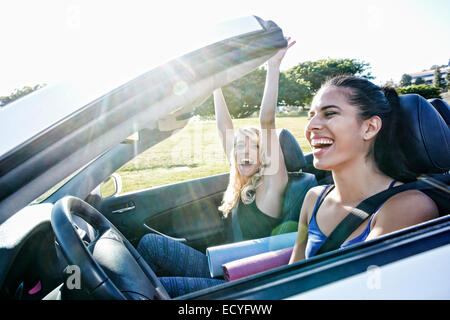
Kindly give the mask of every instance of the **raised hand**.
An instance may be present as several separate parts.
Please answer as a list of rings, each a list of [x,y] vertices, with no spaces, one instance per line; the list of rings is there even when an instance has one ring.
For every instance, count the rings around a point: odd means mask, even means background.
[[[271,65],[278,66],[282,63],[281,62],[285,55],[288,49],[296,43],[296,41],[291,41],[290,43],[291,38],[289,37],[285,37],[285,38],[288,42],[288,46],[285,48],[279,50],[274,56],[270,58],[268,62],[269,66]]]

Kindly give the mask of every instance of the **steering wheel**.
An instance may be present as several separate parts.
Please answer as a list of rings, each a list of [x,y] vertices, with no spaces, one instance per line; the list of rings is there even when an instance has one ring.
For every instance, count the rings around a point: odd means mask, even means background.
[[[81,199],[71,196],[67,196],[56,202],[53,208],[51,216],[51,224],[57,240],[68,263],[79,267],[81,277],[80,281],[83,291],[88,293],[92,298],[113,300],[120,299],[170,299],[169,295],[155,274],[144,260],[124,236],[97,210]],[[93,227],[96,234],[95,239],[87,246],[80,237],[73,224],[72,213],[80,217]]]

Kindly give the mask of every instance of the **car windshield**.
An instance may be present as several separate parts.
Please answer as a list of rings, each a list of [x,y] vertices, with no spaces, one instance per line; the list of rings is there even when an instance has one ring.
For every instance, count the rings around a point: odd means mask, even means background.
[[[26,158],[33,157],[43,149],[59,149],[54,143],[64,137],[68,129],[77,134],[75,129],[85,130],[83,145],[95,143],[95,135],[102,134],[103,126],[94,126],[91,130],[89,122],[93,120],[105,123],[115,118],[105,116],[109,112],[117,112],[120,108],[123,116],[125,111],[133,113],[132,109],[149,110],[149,120],[138,125],[135,123],[131,126],[124,123],[119,125],[124,127],[120,134],[131,134],[137,126],[153,129],[157,125],[164,132],[177,129],[172,123],[184,123],[174,118],[179,117],[188,120],[194,108],[200,104],[211,91],[213,83],[225,83],[237,78],[261,64],[274,49],[273,45],[282,47],[284,40],[278,27],[277,34],[272,34],[279,39],[264,43],[268,27],[263,27],[263,21],[255,17],[245,17],[221,24],[216,28],[210,28],[203,40],[208,45],[172,60],[119,86],[119,80],[130,79],[129,73],[120,73],[120,79],[112,75],[108,81],[104,81],[93,74],[106,76],[97,69],[89,71],[92,75],[88,79],[77,77],[57,85],[51,85],[15,101],[2,108],[1,129],[15,134],[9,139],[3,140],[1,149],[5,172],[9,172]],[[20,121],[29,122],[25,130],[12,130],[11,125]],[[235,54],[235,50],[244,50],[238,60],[226,57]],[[108,144],[101,144],[102,152],[113,146],[113,140]],[[85,152],[83,157],[77,158],[85,164],[88,156]],[[99,113],[103,115],[104,120],[95,117]],[[46,165],[52,165],[51,161],[41,161]],[[30,117],[23,117],[30,108]],[[162,108],[158,103],[163,103],[168,105]],[[80,168],[70,168],[71,173]],[[248,39],[245,41],[237,41],[237,39]],[[166,90],[168,84],[172,90]],[[128,100],[135,99],[135,104]],[[52,177],[56,183],[56,175]],[[33,192],[37,192],[37,188],[33,188]],[[24,202],[26,197],[20,197]],[[165,86],[162,81],[168,82]]]

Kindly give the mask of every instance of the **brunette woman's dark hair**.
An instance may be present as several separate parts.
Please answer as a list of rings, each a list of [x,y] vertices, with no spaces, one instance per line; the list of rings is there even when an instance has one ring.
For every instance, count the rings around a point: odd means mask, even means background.
[[[337,76],[325,82],[322,86],[322,88],[330,86],[349,89],[347,96],[349,103],[359,108],[359,116],[361,120],[365,120],[375,116],[381,117],[382,122],[382,126],[376,137],[372,147],[367,156],[373,156],[378,169],[389,176],[403,182],[408,182],[416,180],[416,174],[409,169],[406,165],[405,157],[398,143],[398,133],[402,126],[399,116],[400,101],[397,92],[393,87],[387,86],[379,87],[366,79],[352,76]]]

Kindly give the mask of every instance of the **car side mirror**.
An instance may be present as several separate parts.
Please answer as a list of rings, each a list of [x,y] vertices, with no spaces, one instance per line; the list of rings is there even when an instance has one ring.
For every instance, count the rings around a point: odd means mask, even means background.
[[[93,193],[99,194],[102,198],[108,198],[120,194],[122,190],[122,180],[120,175],[116,173],[113,173],[100,184]]]

